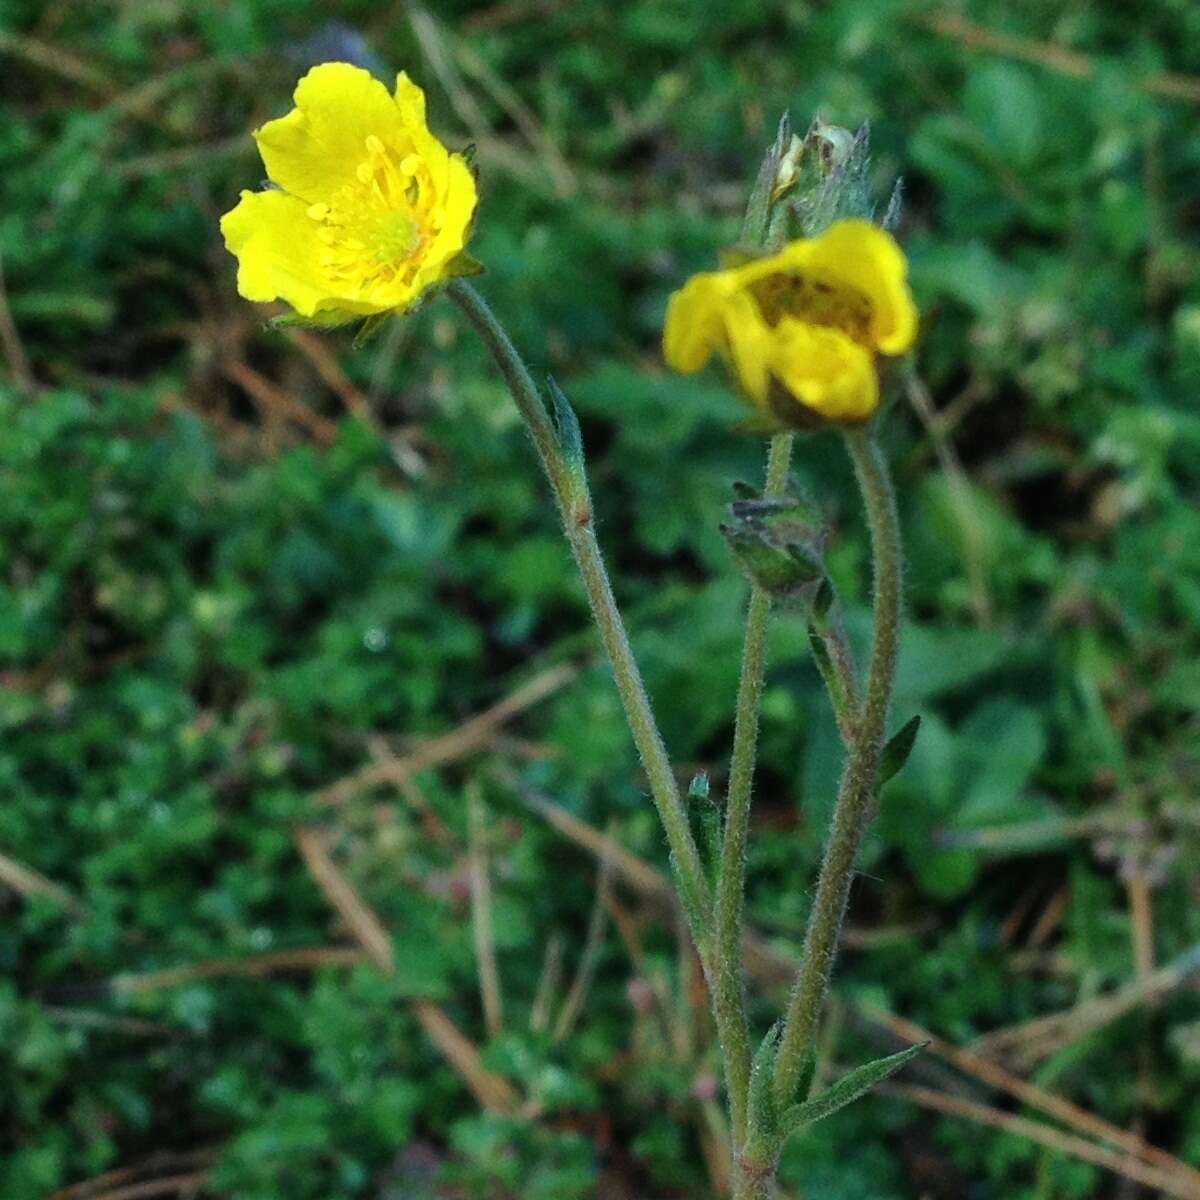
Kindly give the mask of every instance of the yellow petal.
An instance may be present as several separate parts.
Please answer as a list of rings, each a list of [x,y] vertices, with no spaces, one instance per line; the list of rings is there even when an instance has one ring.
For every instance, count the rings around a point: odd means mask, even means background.
[[[871,344],[882,353],[893,355],[906,352],[915,340],[918,321],[917,310],[907,282],[907,259],[892,236],[865,220],[849,219],[834,223],[823,235],[810,241],[797,243],[790,250],[800,266],[823,278],[856,290],[868,298],[871,304],[869,335]]]
[[[775,328],[771,344],[771,372],[783,387],[800,403],[832,421],[860,422],[868,418],[879,404],[878,379],[871,353],[839,330],[786,318]]]
[[[308,216],[306,202],[281,191],[271,190],[263,192],[242,191],[238,205],[220,220],[227,248],[238,258],[238,291],[245,299],[260,302],[282,299],[303,316],[314,316],[322,310],[335,309],[353,313],[380,311],[377,305],[364,306],[350,297],[337,296],[320,264],[326,248],[316,235],[317,224]]]
[[[749,292],[740,289],[727,297],[722,309],[725,339],[731,361],[744,394],[759,406],[765,402],[769,385],[769,360],[772,332],[763,319],[760,311]]]
[[[463,249],[472,228],[478,196],[475,177],[465,161],[460,155],[454,154],[448,158],[446,183],[440,206],[440,229],[426,252],[423,274],[436,278],[441,267]]]
[[[295,108],[285,116],[262,126],[255,135],[269,178],[285,190],[312,203],[325,201],[340,187],[357,184],[356,168],[367,158],[367,137],[375,137],[401,151],[408,151],[406,127],[397,104],[385,86],[364,69],[336,61],[315,66],[299,82],[294,92]]]
[[[416,154],[425,163],[438,194],[443,194],[447,191],[451,156],[445,147],[430,131],[427,125],[425,95],[422,89],[412,81],[404,71],[397,75],[394,103],[407,138]]]
[[[696,373],[706,366],[714,352],[721,351],[728,355],[743,390],[754,402],[765,400],[768,383],[766,353],[769,332],[749,293],[739,289],[736,270],[697,274],[669,298],[664,326],[663,351],[667,365],[682,373]]]
[[[689,374],[698,372],[707,364],[715,350],[724,345],[725,333],[722,307],[728,291],[722,273],[702,273],[694,276],[669,298],[664,325],[663,350],[665,360],[672,369]]]

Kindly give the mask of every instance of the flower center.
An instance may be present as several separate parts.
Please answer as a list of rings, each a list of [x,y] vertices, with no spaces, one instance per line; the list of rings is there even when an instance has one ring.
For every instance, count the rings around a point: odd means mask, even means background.
[[[793,317],[813,325],[832,327],[840,330],[858,342],[868,344],[873,308],[871,299],[854,288],[814,275],[793,271],[774,274],[754,283],[750,288],[765,320],[773,327],[784,317]]]
[[[311,204],[307,215],[318,224],[317,235],[324,246],[320,262],[331,281],[369,296],[376,288],[409,283],[420,267],[423,250],[438,230],[431,210],[435,199],[433,183],[426,162],[414,152],[401,157],[373,134],[365,138],[365,158],[355,168],[355,182],[342,187],[326,202]]]

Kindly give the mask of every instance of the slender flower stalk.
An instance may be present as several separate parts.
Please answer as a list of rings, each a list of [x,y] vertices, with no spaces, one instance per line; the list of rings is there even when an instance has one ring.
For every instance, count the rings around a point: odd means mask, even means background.
[[[782,1038],[776,1058],[773,1091],[777,1109],[793,1102],[812,1052],[812,1044],[826,993],[853,876],[856,857],[876,802],[878,768],[895,674],[901,602],[902,557],[897,510],[886,463],[870,431],[852,430],[845,435],[868,517],[874,560],[875,615],[869,674],[860,720],[854,734],[841,784],[807,929],[801,965],[788,1006]]]
[[[614,597],[594,530],[591,502],[581,465],[569,462],[534,382],[513,343],[477,289],[458,279],[446,289],[482,338],[503,377],[530,434],[553,491],[566,534],[577,563],[591,609],[612,667],[630,729],[649,781],[651,793],[665,831],[689,924],[706,973],[712,964],[711,898],[697,846],[690,830],[687,813]]]
[[[749,599],[739,684],[714,919],[715,961],[714,1011],[725,1059],[732,1132],[736,1151],[745,1139],[751,1051],[742,975],[741,927],[745,885],[746,850],[765,664],[766,635],[771,602],[768,591],[754,585]],[[772,437],[768,457],[764,495],[769,498],[783,494],[792,454],[793,434],[787,433]]]

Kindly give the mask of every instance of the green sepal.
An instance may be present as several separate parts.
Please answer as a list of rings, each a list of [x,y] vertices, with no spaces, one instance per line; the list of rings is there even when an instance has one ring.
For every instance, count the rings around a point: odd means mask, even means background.
[[[789,112],[785,111],[781,116],[775,138],[764,156],[748,201],[743,224],[742,241],[749,246],[763,246],[769,225],[772,205],[777,191],[777,182],[780,165],[792,142],[792,132]]]
[[[393,313],[389,312],[373,314],[365,320],[357,331],[352,343],[352,348],[359,349],[368,343],[381,330]]]
[[[736,269],[758,260],[766,257],[765,251],[759,248],[739,243],[734,245],[720,248],[717,253],[718,265],[722,270]]]
[[[903,768],[914,746],[920,728],[921,718],[919,713],[904,724],[886,743],[881,753],[878,770],[878,786],[882,787]]]
[[[266,327],[274,330],[296,328],[331,329],[343,327],[363,320],[363,314],[343,310],[327,309],[310,316],[306,316],[293,311],[274,316],[266,321]]]
[[[836,597],[832,582],[827,576],[821,580],[813,596],[811,611],[812,618],[823,625],[827,618]]]
[[[468,252],[463,250],[445,264],[443,272],[445,278],[468,278],[486,273],[486,266]]]
[[[920,1043],[896,1054],[873,1061],[850,1072],[817,1096],[786,1109],[779,1122],[779,1132],[783,1138],[830,1115],[854,1101],[898,1070],[919,1053],[927,1043]]]
[[[809,565],[796,559],[788,548],[774,546],[744,526],[721,524],[719,528],[743,572],[750,582],[777,598],[787,597],[812,579],[812,571]]]
[[[582,434],[578,419],[571,404],[553,377],[547,376],[547,387],[552,401],[553,415],[560,448],[572,472],[582,477],[585,464]]]

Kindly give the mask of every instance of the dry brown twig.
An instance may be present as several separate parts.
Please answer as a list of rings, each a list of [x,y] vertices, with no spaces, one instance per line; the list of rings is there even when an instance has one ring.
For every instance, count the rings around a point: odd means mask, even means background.
[[[316,882],[374,964],[385,974],[390,975],[395,972],[395,960],[391,940],[379,918],[360,896],[329,855],[322,836],[314,830],[299,830],[296,836],[300,851]],[[458,1028],[441,1007],[429,1000],[413,999],[408,1001],[410,1010],[435,1045],[483,1107],[494,1112],[510,1114],[517,1110],[519,1097],[510,1083],[484,1066],[479,1050]]]
[[[61,1189],[47,1196],[45,1200],[111,1200],[114,1194],[121,1195],[119,1189],[126,1185],[144,1186],[148,1183],[160,1186],[174,1180],[173,1186],[178,1186],[178,1180],[191,1178],[204,1172],[191,1171],[185,1174],[184,1169],[210,1165],[219,1154],[218,1148],[210,1147],[179,1154],[160,1154],[141,1164],[109,1171],[93,1178]],[[138,1181],[138,1176],[153,1175],[152,1179]],[[163,1171],[171,1172],[164,1176]]]
[[[1155,1168],[1136,1158],[1117,1153],[1086,1139],[1065,1133],[1053,1127],[970,1100],[926,1087],[885,1083],[876,1088],[879,1094],[895,1096],[948,1115],[959,1117],[1021,1137],[1051,1149],[1107,1169],[1132,1181],[1154,1189],[1156,1194],[1173,1197],[1177,1200],[1195,1200],[1200,1194],[1178,1176]]]
[[[558,990],[561,981],[564,940],[562,934],[556,931],[547,940],[537,987],[529,1018],[529,1029],[536,1034],[542,1032],[547,1026],[551,1003]]]
[[[27,399],[33,397],[37,391],[37,383],[10,309],[2,257],[0,257],[0,347],[3,351],[16,386]]]
[[[1178,1158],[1064,1098],[1049,1093],[972,1050],[951,1045],[911,1021],[875,1010],[857,1009],[863,1016],[907,1041],[929,1043],[928,1050],[969,1075],[1010,1095],[1083,1133],[1124,1151],[1121,1155],[1084,1137],[1067,1135],[1053,1127],[928,1089],[918,1089],[926,1106],[1015,1132],[1054,1149],[1059,1149],[1150,1186],[1164,1186],[1165,1193],[1183,1200],[1200,1200],[1200,1173]],[[593,854],[606,853],[626,884],[661,903],[674,905],[674,897],[665,876],[603,834],[548,800],[522,788],[511,772],[497,772],[516,789],[523,802],[565,836]],[[790,978],[795,964],[746,930],[746,971],[765,985]],[[1169,968],[1160,970],[1146,982],[1161,988],[1177,986],[1200,968],[1199,947]],[[1145,984],[1141,989],[1127,989],[1119,998],[1110,998],[1106,1010],[1112,1012],[1118,1003],[1128,1012],[1134,992],[1143,999],[1149,993]]]
[[[981,1037],[976,1044],[978,1049],[994,1057],[1010,1056],[1023,1066],[1030,1067],[1070,1042],[1078,1039],[1179,988],[1200,973],[1200,947],[1195,947],[1173,962],[1127,984],[1114,992],[1087,1000],[1066,1010],[1040,1017]]]
[[[373,431],[383,445],[387,447],[395,464],[402,474],[411,479],[419,478],[427,472],[426,462],[414,445],[412,427],[383,429],[376,418],[370,402],[350,377],[343,371],[335,355],[324,341],[307,330],[294,328],[286,331],[288,338],[313,368],[316,374],[354,418]]]
[[[405,755],[394,755],[373,763],[317,792],[315,797],[320,803],[335,805],[347,802],[365,790],[387,784],[399,786],[420,772],[458,760],[486,746],[500,729],[517,716],[562,688],[576,676],[579,668],[572,664],[560,664],[538,674],[504,698],[447,733],[419,744]]]
[[[157,1197],[176,1196],[182,1200],[199,1195],[208,1182],[209,1173],[206,1169],[135,1183],[92,1195],[89,1200],[152,1200]]]
[[[985,629],[992,623],[992,603],[987,581],[984,537],[969,480],[951,440],[941,426],[928,388],[915,371],[909,371],[906,380],[907,394],[930,439],[946,480],[962,533],[964,555],[972,606],[977,624]]]
[[[558,1044],[565,1040],[575,1026],[594,977],[602,942],[611,884],[612,864],[607,856],[601,856],[598,867],[594,900],[584,945],[574,979],[565,999],[554,1028],[552,1042]]]
[[[1200,1174],[1176,1157],[1070,1101],[1047,1092],[1036,1085],[1013,1074],[998,1064],[968,1049],[950,1044],[914,1022],[882,1011],[864,1008],[860,1010],[867,1019],[884,1027],[901,1039],[911,1043],[925,1043],[927,1052],[941,1058],[977,1080],[997,1089],[1085,1134],[1123,1150],[1131,1156],[1150,1163],[1170,1174],[1186,1180],[1193,1189],[1192,1195],[1200,1196]]]
[[[1085,54],[1049,43],[996,31],[970,21],[957,13],[944,12],[931,14],[915,14],[913,19],[939,35],[952,39],[970,50],[995,54],[1035,64],[1070,77],[1087,80],[1095,78],[1098,70],[1095,62]],[[1142,91],[1161,98],[1200,104],[1200,80],[1192,76],[1169,72],[1160,72],[1143,78],[1137,82]]]
[[[331,966],[342,967],[356,965],[366,960],[366,954],[356,946],[322,946],[272,952],[239,958],[222,958],[151,972],[122,974],[112,978],[106,987],[115,995],[132,995],[202,980],[229,976],[260,977],[280,971],[313,970]]]
[[[46,897],[77,915],[83,914],[83,908],[70,892],[38,871],[21,863],[10,857],[0,853],[0,882],[26,897],[38,895]]]
[[[301,427],[323,446],[331,444],[336,440],[337,432],[335,424],[293,398],[289,393],[243,362],[229,358],[221,364],[221,373],[248,395],[266,415],[285,424],[291,422]]]
[[[492,921],[491,885],[485,842],[484,816],[477,782],[472,781],[467,792],[468,818],[468,873],[471,897],[473,934],[478,975],[486,1028],[490,1037],[497,1037],[504,1028],[502,994],[496,958]]]

